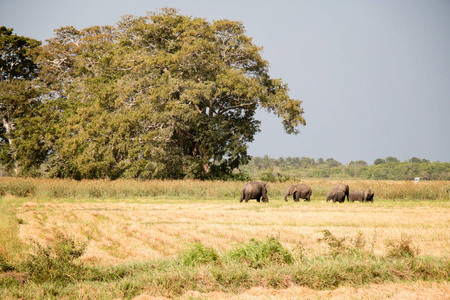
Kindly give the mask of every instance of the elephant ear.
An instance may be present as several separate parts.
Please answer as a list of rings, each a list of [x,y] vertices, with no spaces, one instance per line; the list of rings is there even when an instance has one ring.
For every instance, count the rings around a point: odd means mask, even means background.
[[[266,189],[268,188],[270,184],[267,182],[265,182],[263,183]]]

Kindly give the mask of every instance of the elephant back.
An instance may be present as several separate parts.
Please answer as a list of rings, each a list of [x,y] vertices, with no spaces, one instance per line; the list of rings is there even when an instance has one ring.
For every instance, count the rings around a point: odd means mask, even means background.
[[[349,193],[349,197],[350,201],[364,201],[364,192],[360,190],[353,190]]]

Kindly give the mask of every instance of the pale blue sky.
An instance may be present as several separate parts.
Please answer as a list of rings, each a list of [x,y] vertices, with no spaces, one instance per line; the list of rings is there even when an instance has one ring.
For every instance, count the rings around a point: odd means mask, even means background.
[[[280,119],[262,112],[257,115],[262,122],[261,131],[249,147],[249,153],[254,156],[291,157],[333,158],[343,163],[353,160],[365,160],[370,164],[377,158],[392,156],[404,161],[414,156],[450,163],[450,0],[401,0],[291,1],[201,0],[195,1],[129,0],[125,1],[103,0],[39,0],[0,0],[0,25],[14,28],[14,33],[44,41],[52,37],[54,29],[70,25],[80,29],[95,25],[114,25],[124,14],[140,15],[165,7],[177,7],[182,14],[205,18],[209,20],[226,19],[242,21],[255,44],[264,47],[262,56],[270,62],[271,77],[280,78],[290,86],[290,97],[304,101],[306,125],[299,135],[289,135],[283,132]]]

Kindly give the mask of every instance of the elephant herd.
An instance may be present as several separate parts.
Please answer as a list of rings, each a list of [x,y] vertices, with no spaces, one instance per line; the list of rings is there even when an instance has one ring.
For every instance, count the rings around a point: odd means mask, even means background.
[[[340,202],[344,202],[346,197],[349,202],[357,201],[364,202],[373,202],[374,198],[374,192],[372,189],[368,188],[364,190],[356,190],[350,191],[348,184],[336,184],[333,188],[327,195],[326,201]],[[244,201],[247,202],[251,199],[256,199],[259,203],[262,199],[263,202],[269,202],[267,192],[268,184],[267,182],[254,181],[245,183],[241,193],[240,202]],[[295,184],[288,187],[285,193],[285,201],[288,202],[288,196],[293,195],[294,202],[299,202],[300,197],[306,201],[310,201],[312,190],[307,184]]]

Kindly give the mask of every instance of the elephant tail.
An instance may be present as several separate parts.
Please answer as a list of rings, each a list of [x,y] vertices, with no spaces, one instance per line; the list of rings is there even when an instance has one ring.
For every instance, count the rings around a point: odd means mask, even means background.
[[[240,201],[241,203],[244,199],[245,197],[244,193],[245,195],[245,188],[243,188],[241,194]]]

